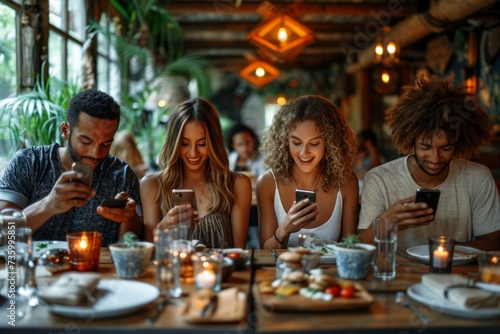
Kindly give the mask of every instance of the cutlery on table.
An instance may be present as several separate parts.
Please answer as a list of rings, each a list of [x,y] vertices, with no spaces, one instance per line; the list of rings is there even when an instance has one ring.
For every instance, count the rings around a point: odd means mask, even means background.
[[[276,264],[278,257],[276,251],[273,249],[271,249],[271,253],[274,261]]]
[[[208,303],[204,306],[200,312],[200,317],[203,318],[207,318],[211,316],[214,312],[216,308],[217,304],[218,298],[217,294],[213,294],[209,299]]]
[[[419,309],[409,298],[404,291],[398,291],[395,298],[395,303],[403,306],[412,310],[414,314],[418,316],[418,317],[423,323],[427,323],[429,322],[429,318],[422,312]]]
[[[152,324],[157,318],[162,311],[168,303],[168,299],[165,295],[156,305],[156,306],[152,314],[145,320],[146,324]]]

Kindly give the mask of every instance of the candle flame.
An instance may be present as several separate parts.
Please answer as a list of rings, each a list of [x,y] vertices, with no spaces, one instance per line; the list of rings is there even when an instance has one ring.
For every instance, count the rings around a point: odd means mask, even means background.
[[[79,244],[80,248],[82,249],[86,249],[88,245],[87,239],[86,238],[82,238]]]
[[[203,264],[202,264],[204,268],[208,268],[209,267],[209,263],[207,262],[203,262]]]
[[[444,250],[445,249],[441,246],[439,246],[437,250],[439,251],[437,252],[443,252]]]

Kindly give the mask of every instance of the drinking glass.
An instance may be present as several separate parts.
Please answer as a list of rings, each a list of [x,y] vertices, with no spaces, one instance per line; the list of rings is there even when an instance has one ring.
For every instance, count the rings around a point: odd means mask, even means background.
[[[376,248],[374,258],[374,278],[385,281],[396,279],[396,255],[397,241],[398,223],[396,219],[384,218],[375,218],[373,221],[374,239]]]
[[[164,229],[155,229],[154,232],[155,256],[156,268],[156,285],[162,295],[174,298],[179,298],[182,294],[182,289],[180,281],[180,265],[179,258],[174,255],[172,250],[173,242],[177,237],[179,232],[177,228],[173,227],[169,227]]]
[[[15,298],[15,305],[14,309],[8,311],[8,315],[13,312],[17,317],[23,317],[28,310],[30,306],[35,306],[39,303],[36,294],[36,288],[34,264],[32,257],[32,230],[27,224],[26,216],[22,210],[8,208],[0,211],[0,228],[1,244],[4,249],[4,255],[6,266],[6,277],[2,277],[2,282],[6,282],[7,294],[8,298]],[[9,305],[13,303],[9,302]]]

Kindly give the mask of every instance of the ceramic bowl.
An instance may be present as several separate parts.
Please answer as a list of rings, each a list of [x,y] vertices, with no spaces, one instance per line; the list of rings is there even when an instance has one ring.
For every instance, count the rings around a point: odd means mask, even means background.
[[[142,241],[138,244],[142,247],[136,248],[128,248],[115,244],[109,245],[109,247],[117,275],[121,278],[129,279],[141,277],[144,273],[150,262],[154,247],[154,244],[150,242],[144,242]]]
[[[346,279],[357,280],[364,279],[367,275],[370,269],[374,255],[375,247],[374,245],[360,243],[356,245],[359,247],[354,249],[343,247],[342,244],[334,245],[338,274],[341,278]]]

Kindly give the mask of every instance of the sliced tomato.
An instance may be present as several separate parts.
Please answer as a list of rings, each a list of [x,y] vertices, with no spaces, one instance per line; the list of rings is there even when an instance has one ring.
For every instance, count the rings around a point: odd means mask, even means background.
[[[341,288],[340,295],[341,297],[346,298],[353,298],[355,293],[355,289],[352,287],[344,287],[346,288]]]
[[[229,258],[233,259],[237,259],[241,257],[241,254],[238,252],[231,252],[233,253],[228,253],[225,255]]]
[[[333,297],[337,297],[341,295],[341,287],[337,285],[334,285],[327,287],[324,292],[324,293],[332,295]]]

